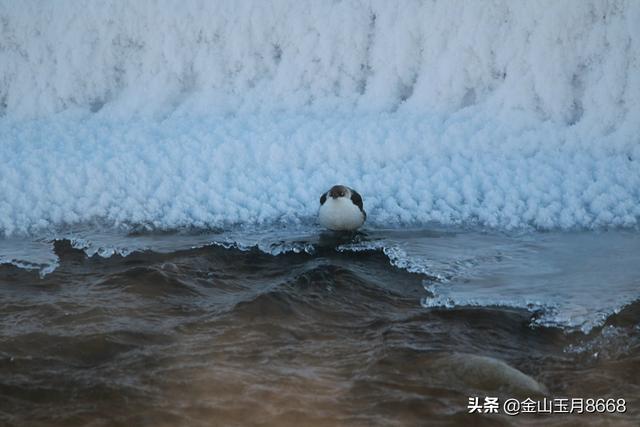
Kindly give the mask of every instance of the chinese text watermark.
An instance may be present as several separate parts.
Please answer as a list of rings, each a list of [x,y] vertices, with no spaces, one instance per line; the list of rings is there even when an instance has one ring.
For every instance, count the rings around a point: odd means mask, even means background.
[[[574,414],[609,413],[624,413],[627,409],[625,399],[584,398],[542,398],[535,400],[529,397],[521,400],[514,398],[509,398],[501,400],[497,397],[469,397],[467,408],[469,413],[473,413],[496,414],[501,413],[513,416],[526,413],[545,414],[563,413]]]

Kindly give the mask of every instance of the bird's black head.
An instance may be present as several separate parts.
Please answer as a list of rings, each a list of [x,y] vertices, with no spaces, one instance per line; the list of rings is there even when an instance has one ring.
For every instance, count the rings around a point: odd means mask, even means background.
[[[348,194],[349,190],[345,186],[341,185],[334,185],[329,191],[329,196],[333,198],[346,197]]]

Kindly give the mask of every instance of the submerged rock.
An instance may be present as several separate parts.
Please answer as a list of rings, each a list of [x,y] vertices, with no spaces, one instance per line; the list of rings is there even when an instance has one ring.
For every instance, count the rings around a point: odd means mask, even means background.
[[[431,364],[435,378],[444,382],[457,384],[461,386],[480,390],[493,391],[498,391],[518,396],[529,395],[545,395],[549,393],[546,387],[528,375],[500,360],[491,357],[460,353],[454,353],[437,357]]]

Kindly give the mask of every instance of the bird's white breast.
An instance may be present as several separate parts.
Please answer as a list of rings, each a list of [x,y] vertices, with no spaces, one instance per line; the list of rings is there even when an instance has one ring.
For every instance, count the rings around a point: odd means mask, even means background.
[[[319,215],[319,221],[322,226],[332,230],[355,230],[363,224],[365,219],[364,215],[356,205],[349,199],[345,197],[335,198],[328,197],[324,204],[320,206]]]

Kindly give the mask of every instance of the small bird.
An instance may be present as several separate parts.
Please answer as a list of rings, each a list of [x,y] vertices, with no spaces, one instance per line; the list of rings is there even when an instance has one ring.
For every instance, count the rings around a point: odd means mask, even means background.
[[[320,197],[319,221],[322,226],[335,231],[352,231],[362,226],[366,218],[366,213],[363,208],[363,200],[359,193],[348,187],[341,185],[335,185]]]

